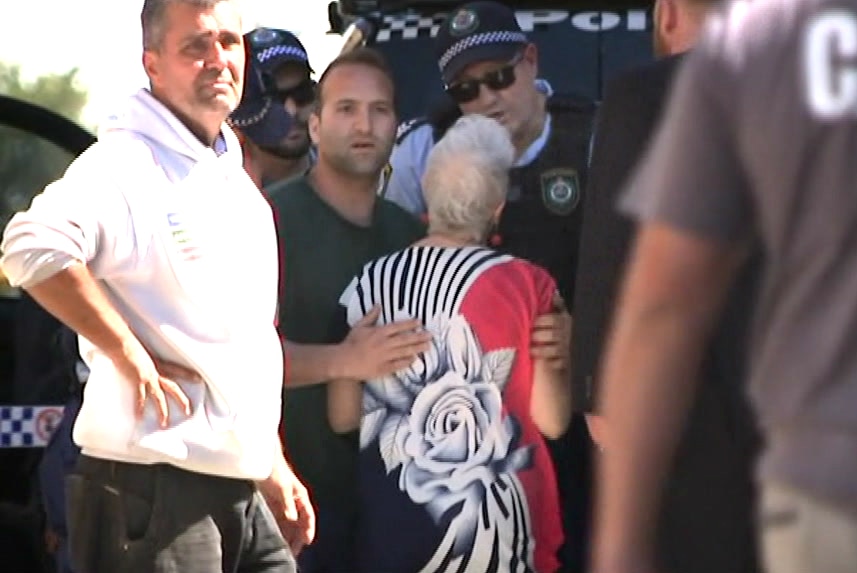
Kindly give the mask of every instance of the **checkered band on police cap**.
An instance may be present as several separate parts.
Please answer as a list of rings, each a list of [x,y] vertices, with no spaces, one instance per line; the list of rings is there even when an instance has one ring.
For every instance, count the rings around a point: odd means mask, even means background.
[[[279,29],[260,27],[245,34],[245,40],[249,46],[251,52],[259,66],[266,73],[271,72],[283,63],[298,63],[306,65],[308,69],[312,71],[306,49],[295,35],[288,31]]]
[[[528,41],[527,37],[523,32],[503,31],[498,31],[473,35],[465,38],[450,47],[441,57],[439,61],[439,66],[442,72],[454,58],[472,48],[485,45],[506,44],[514,44],[519,45]]]
[[[445,82],[450,83],[460,71],[469,65],[482,61],[510,59],[519,48],[530,41],[521,29],[514,12],[508,7],[501,3],[489,0],[481,0],[462,5],[452,10],[438,31],[435,44],[439,67]]]
[[[256,54],[257,61],[261,64],[275,58],[280,58],[285,61],[292,60],[296,60],[302,62],[307,62],[308,58],[307,54],[304,50],[296,46],[278,45],[263,49]]]

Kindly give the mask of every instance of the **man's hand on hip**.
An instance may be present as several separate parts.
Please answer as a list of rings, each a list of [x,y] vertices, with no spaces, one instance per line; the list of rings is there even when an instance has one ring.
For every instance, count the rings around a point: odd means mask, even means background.
[[[202,378],[198,373],[183,366],[152,357],[138,341],[128,344],[122,353],[121,357],[113,358],[114,363],[119,371],[130,381],[135,384],[136,390],[135,412],[138,418],[142,417],[147,401],[152,399],[158,412],[160,422],[163,427],[167,427],[169,416],[168,396],[174,400],[185,415],[190,415],[192,404],[177,382],[202,383]]]

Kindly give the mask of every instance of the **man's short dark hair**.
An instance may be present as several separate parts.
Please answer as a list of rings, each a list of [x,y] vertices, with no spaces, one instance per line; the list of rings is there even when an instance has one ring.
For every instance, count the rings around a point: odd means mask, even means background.
[[[395,104],[395,83],[392,70],[387,61],[381,53],[374,49],[366,47],[360,47],[340,55],[331,62],[322,74],[318,81],[316,92],[316,101],[315,106],[316,112],[320,111],[323,103],[324,91],[324,87],[327,78],[331,72],[338,68],[346,66],[363,66],[375,69],[383,75],[389,80],[393,92],[394,102]]]
[[[144,0],[143,6],[141,12],[141,23],[143,38],[143,46],[144,50],[155,50],[161,47],[165,31],[166,19],[166,11],[169,4],[186,4],[203,8],[211,8],[220,2],[233,0]]]

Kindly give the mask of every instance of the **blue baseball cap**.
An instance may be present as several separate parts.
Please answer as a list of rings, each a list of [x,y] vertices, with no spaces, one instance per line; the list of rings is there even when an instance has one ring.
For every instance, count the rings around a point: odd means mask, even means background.
[[[285,109],[281,103],[274,99],[266,91],[261,71],[255,59],[251,57],[249,43],[245,43],[245,48],[248,52],[245,64],[244,90],[240,102],[229,118],[229,124],[233,127],[238,129],[256,145],[264,147],[276,147],[288,133],[295,119]]]
[[[477,62],[497,60],[510,60],[530,41],[521,29],[513,10],[501,3],[488,0],[481,0],[464,4],[452,11],[440,27],[435,40],[435,48],[439,67],[445,83],[449,85],[464,68]]]

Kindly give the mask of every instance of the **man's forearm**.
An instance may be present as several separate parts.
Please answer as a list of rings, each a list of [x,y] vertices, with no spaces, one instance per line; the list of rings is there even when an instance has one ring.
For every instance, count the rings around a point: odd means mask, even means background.
[[[533,385],[531,393],[531,415],[542,433],[550,439],[558,439],[567,429],[571,419],[572,403],[570,381],[567,369],[558,367],[545,360],[536,359],[533,365]]]
[[[285,340],[283,345],[287,367],[287,378],[284,383],[288,387],[300,387],[324,383],[332,379],[345,378],[341,370],[339,356],[341,351],[338,344],[300,344]]]
[[[25,289],[41,306],[73,330],[83,336],[107,355],[111,357],[123,354],[129,345],[138,343],[126,322],[112,304],[86,266],[82,263],[72,265],[35,284],[29,286]]]
[[[608,447],[601,459],[595,559],[599,571],[624,571],[641,562],[651,561],[661,492],[670,459],[680,438],[699,374],[699,369],[708,339],[742,255],[740,249],[682,234],[663,226],[651,225],[640,233],[627,273],[609,342],[602,372],[603,389],[598,411],[604,418]]]
[[[691,331],[687,325],[668,315],[627,320],[623,328],[615,333],[606,362],[603,380],[602,408],[608,447],[601,459],[600,478],[599,536],[613,547],[623,547],[646,552],[652,548],[661,490],[671,456],[681,433],[685,416],[694,388],[702,343],[687,339]]]

